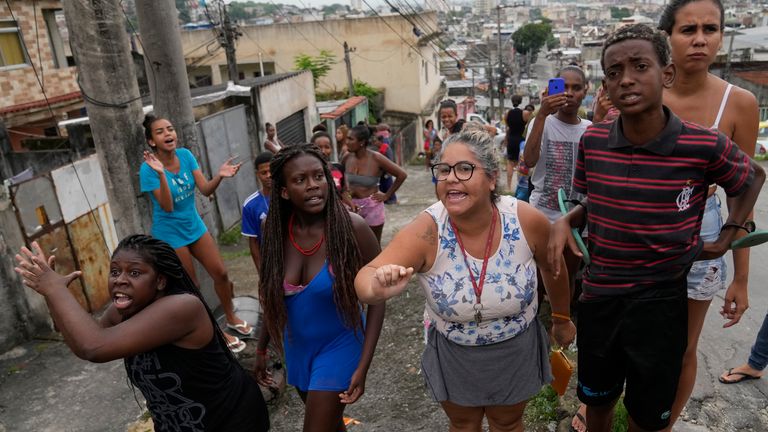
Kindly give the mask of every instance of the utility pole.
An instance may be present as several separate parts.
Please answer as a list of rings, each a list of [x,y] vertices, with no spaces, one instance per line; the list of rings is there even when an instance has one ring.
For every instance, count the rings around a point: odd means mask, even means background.
[[[490,44],[488,44],[488,69],[489,95],[490,107],[489,112],[490,110],[490,115],[489,120],[492,120],[494,111],[493,90],[493,82],[494,80],[493,75],[491,53]]]
[[[147,201],[139,198],[141,194],[137,174],[142,161],[142,151],[147,148],[141,124],[143,119],[142,105],[136,77],[132,64],[128,35],[125,30],[125,18],[121,12],[120,0],[103,0],[98,2],[66,1],[62,2],[69,32],[70,42],[80,76],[81,87],[97,152],[102,169],[118,237],[122,238],[133,233],[145,232],[150,223]]]
[[[346,65],[346,69],[348,84],[348,92],[350,97],[355,96],[354,89],[354,85],[351,67],[351,62],[349,54],[350,52],[354,52],[357,48],[350,48],[345,40],[343,44],[344,50],[344,60]]]
[[[729,47],[727,53],[726,63],[725,68],[723,74],[721,78],[727,81],[730,80],[731,68],[731,61],[734,39],[736,33],[735,29],[731,29],[731,35],[729,43]]]
[[[237,31],[232,24],[225,4],[222,1],[219,5],[220,15],[222,21],[222,25],[220,37],[220,44],[225,50],[228,67],[229,79],[235,84],[239,84],[239,76],[237,71],[236,48],[235,43],[237,36]]]
[[[504,91],[505,85],[504,78],[505,74],[504,74],[502,46],[501,23],[500,17],[501,13],[502,5],[497,5],[496,9],[497,13],[497,27],[498,41],[499,71],[499,84],[498,88],[499,98],[500,120],[504,118]]]
[[[178,23],[178,14],[173,0],[136,0],[135,2],[147,69],[153,107],[156,116],[166,118],[175,126],[178,136],[178,141],[188,148],[200,160],[201,152],[198,141],[191,100],[191,96]]]

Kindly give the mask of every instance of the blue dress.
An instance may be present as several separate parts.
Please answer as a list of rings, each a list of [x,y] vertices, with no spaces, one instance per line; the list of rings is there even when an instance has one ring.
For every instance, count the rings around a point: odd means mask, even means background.
[[[180,163],[180,170],[175,174],[167,170],[164,171],[173,201],[173,210],[169,212],[164,211],[152,192],[160,187],[160,176],[145,162],[141,164],[140,171],[140,186],[142,192],[148,192],[152,203],[153,211],[152,236],[168,243],[175,249],[194,243],[208,230],[197,212],[195,204],[195,182],[192,172],[201,168],[190,151],[184,148],[178,148],[176,154]]]
[[[327,261],[318,274],[298,293],[285,296],[288,319],[284,335],[284,342],[288,383],[303,391],[334,391],[339,392],[347,390],[350,384],[352,375],[358,366],[362,351],[364,335],[360,330],[355,331],[344,325],[333,298],[333,279]]]

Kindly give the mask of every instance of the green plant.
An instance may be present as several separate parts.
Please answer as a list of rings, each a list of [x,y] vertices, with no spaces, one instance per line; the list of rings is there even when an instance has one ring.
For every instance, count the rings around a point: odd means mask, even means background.
[[[616,404],[613,422],[612,432],[628,432],[628,414],[623,402],[623,396],[620,401]]]
[[[218,241],[220,245],[225,245],[229,246],[237,244],[240,240],[242,236],[241,233],[241,226],[239,223],[227,231],[221,233],[219,236]]]
[[[538,394],[529,400],[524,413],[525,424],[550,422],[558,420],[558,414],[557,409],[559,405],[559,399],[557,394],[550,385],[546,385]]]
[[[250,250],[246,249],[242,249],[244,250],[234,251],[235,252],[224,251],[221,253],[222,259],[226,261],[242,257],[249,257],[250,255]]]
[[[312,73],[315,88],[318,84],[320,79],[328,74],[328,72],[332,69],[333,65],[337,63],[335,54],[326,50],[320,50],[319,54],[315,57],[301,53],[294,57],[294,67],[298,70],[306,70]]]

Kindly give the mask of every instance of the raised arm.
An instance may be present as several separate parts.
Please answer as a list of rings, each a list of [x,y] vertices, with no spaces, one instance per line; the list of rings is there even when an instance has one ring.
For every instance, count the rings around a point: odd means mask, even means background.
[[[234,157],[231,157],[222,164],[217,173],[210,181],[206,179],[201,170],[197,169],[192,172],[195,180],[196,185],[200,191],[205,197],[210,196],[214,192],[221,182],[223,178],[233,177],[239,170],[242,163],[232,164]]]
[[[144,151],[143,156],[145,162],[148,167],[158,175],[159,187],[151,191],[151,192],[163,210],[167,212],[173,212],[173,200],[164,170],[163,164],[159,161],[154,153],[148,151]],[[144,175],[150,175],[149,171]]]
[[[129,319],[107,328],[101,327],[114,321],[114,312],[107,311],[108,316],[100,324],[83,309],[69,291],[66,286],[79,276],[81,272],[74,272],[65,276],[54,272],[39,245],[35,241],[32,252],[25,247],[16,256],[18,266],[14,269],[23,279],[24,284],[44,296],[52,317],[64,337],[66,343],[75,355],[85,360],[100,363],[135,355],[169,343],[177,342],[191,336],[193,332],[207,331],[209,338],[213,335],[213,327],[201,301],[192,295],[174,295],[160,298],[137,312]]]
[[[523,156],[527,167],[533,167],[537,164],[540,157],[543,131],[548,116],[555,113],[566,104],[567,100],[565,93],[548,96],[545,90],[542,94],[542,102],[539,110],[533,120],[533,124],[529,126],[529,130],[526,139]]]
[[[422,212],[408,225],[398,232],[385,249],[373,260],[359,271],[355,281],[355,286],[358,297],[362,302],[370,304],[378,304],[403,292],[414,271],[424,271],[431,263],[426,262],[431,251],[433,256],[438,242],[436,224],[427,213]]]

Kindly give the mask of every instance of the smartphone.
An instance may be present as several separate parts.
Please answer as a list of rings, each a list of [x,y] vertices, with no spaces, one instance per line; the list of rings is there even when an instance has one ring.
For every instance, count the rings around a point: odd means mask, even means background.
[[[547,91],[548,96],[563,93],[565,90],[565,83],[563,78],[551,78],[548,83],[548,93]]]

